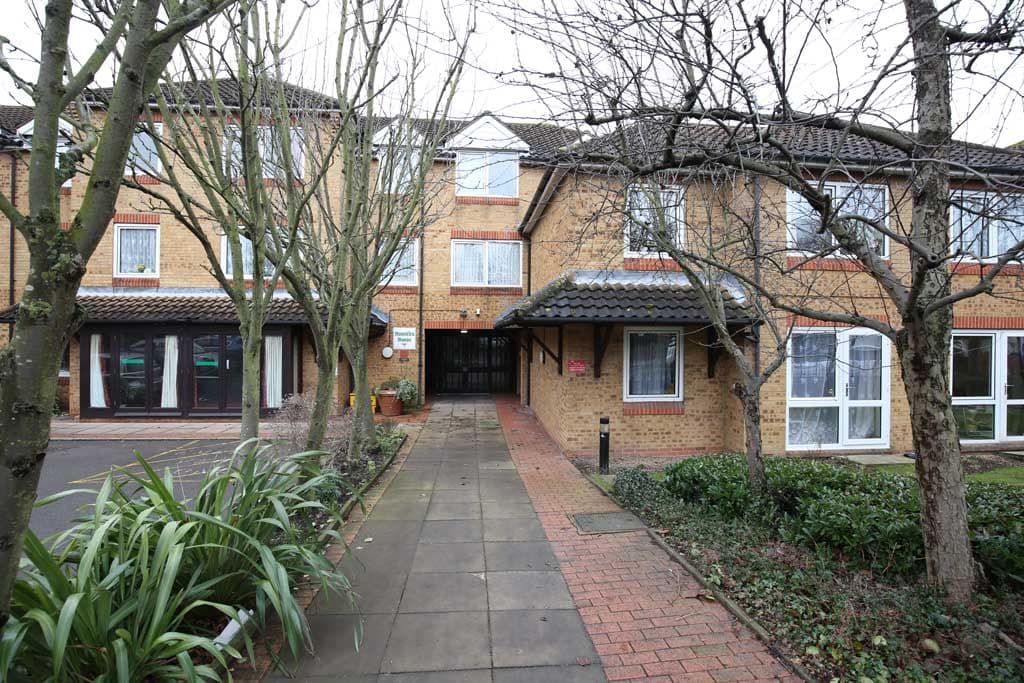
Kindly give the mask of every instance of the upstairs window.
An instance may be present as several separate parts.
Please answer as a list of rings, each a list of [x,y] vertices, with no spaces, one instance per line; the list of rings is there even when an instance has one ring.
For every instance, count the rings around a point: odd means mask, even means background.
[[[813,253],[829,252],[837,245],[836,237],[830,232],[820,233],[821,217],[811,206],[803,196],[792,190],[787,190],[788,248],[794,251]],[[825,183],[824,190],[832,199],[833,211],[839,214],[852,214],[861,216],[887,226],[888,206],[888,187],[883,185],[844,183]],[[885,236],[863,221],[850,219],[850,223],[875,254],[884,257],[888,256],[888,244]]]
[[[284,154],[275,128],[268,125],[262,125],[257,128],[256,136],[259,156],[261,160],[262,179],[280,178],[284,176]],[[241,128],[236,125],[227,125],[225,129],[224,155],[232,177],[237,178],[244,176],[244,163],[242,151]],[[298,178],[303,177],[304,161],[304,133],[301,127],[291,127],[290,132],[290,148],[293,164],[293,175]]]
[[[401,246],[391,257],[384,271],[381,284],[403,286],[416,286],[418,282],[418,239],[411,239],[405,241]]]
[[[952,194],[950,208],[951,230],[951,249],[979,259],[994,259],[1012,250],[1017,243],[1024,239],[1024,195],[983,192],[957,191]]]
[[[452,286],[521,287],[521,242],[515,241],[452,240]]]
[[[157,146],[158,142],[148,130],[141,131],[137,130],[133,135],[126,165],[126,176],[144,175],[154,175],[162,172],[162,167]],[[157,138],[162,136],[163,123],[156,123],[152,125]]]
[[[670,244],[680,247],[684,244],[685,233],[683,197],[683,191],[678,188],[663,188],[634,185],[627,189],[627,218],[625,228],[625,247],[626,257],[656,255],[664,253],[662,244]]]
[[[519,152],[459,151],[457,155],[456,164],[457,195],[479,196],[518,197]]]
[[[159,230],[157,225],[115,225],[115,275],[119,277],[157,277],[159,272],[158,268],[159,258]]]
[[[244,278],[253,279],[255,258],[253,242],[243,235],[239,235],[240,244],[242,255],[242,274]],[[233,277],[234,273],[234,264],[232,258],[232,252],[229,246],[228,237],[224,234],[221,239],[222,267],[226,276]],[[264,258],[263,271],[263,277],[271,277],[274,271],[274,265]]]

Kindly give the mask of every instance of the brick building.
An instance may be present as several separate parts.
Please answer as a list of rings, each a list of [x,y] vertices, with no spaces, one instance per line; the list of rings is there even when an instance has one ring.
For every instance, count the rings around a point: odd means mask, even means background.
[[[614,451],[622,455],[681,454],[741,449],[744,441],[741,406],[730,390],[738,375],[735,365],[716,343],[695,293],[682,273],[632,230],[623,205],[632,206],[634,192],[600,169],[571,170],[557,162],[576,137],[553,125],[516,123],[485,113],[471,120],[452,120],[434,171],[449,181],[440,202],[447,207],[421,238],[409,242],[397,259],[398,271],[375,297],[369,359],[371,385],[396,376],[414,380],[424,393],[516,393],[567,454],[594,452],[599,417],[611,417]],[[205,254],[187,230],[126,187],[119,200],[119,211],[91,262],[79,296],[88,314],[68,353],[69,411],[83,419],[198,418],[238,414],[240,352],[232,307],[204,266]],[[891,342],[873,330],[837,328],[789,316],[791,357],[763,389],[763,433],[767,452],[903,451],[911,447],[907,406]],[[1019,297],[1021,268],[1015,265],[998,278],[995,292],[956,305],[951,386],[964,445],[985,448],[1024,441],[1024,308]],[[830,305],[880,318],[890,314],[870,277],[846,257],[808,258],[804,242],[820,236],[804,224],[803,205],[780,185],[765,181],[754,198],[743,178],[719,188],[698,182],[659,189],[682,239],[701,230],[729,230],[719,212],[707,212],[707,198],[758,221],[765,244],[775,245],[782,259],[778,276],[799,291],[829,292]],[[858,199],[892,226],[909,223],[907,169],[873,144],[817,129],[807,131],[805,169],[815,170],[814,156],[835,151],[854,168],[887,168],[887,172],[828,177],[830,191],[843,195],[856,179]],[[272,410],[286,394],[309,391],[315,379],[312,344],[297,306],[282,292],[268,316],[263,370],[265,407]],[[17,142],[31,133],[31,109],[0,107],[0,126],[10,163],[0,160],[0,180],[23,207],[26,151]],[[1005,235],[1020,235],[1008,224],[991,224],[974,231],[988,242],[948,266],[955,286],[968,286]],[[6,227],[0,231],[0,297],[14,304],[27,260],[21,239]],[[1024,152],[964,145],[956,149],[966,163],[1010,175],[1024,174]],[[752,357],[761,352],[750,307],[739,289],[723,287],[730,327]],[[878,250],[901,273],[910,265],[907,254],[880,236]],[[62,192],[68,217],[76,205],[84,178],[77,175]],[[984,188],[959,180],[954,190],[973,201],[985,201]],[[335,390],[340,410],[349,391],[348,370],[343,362]],[[1011,198],[1012,210],[1024,213],[1024,203]]]

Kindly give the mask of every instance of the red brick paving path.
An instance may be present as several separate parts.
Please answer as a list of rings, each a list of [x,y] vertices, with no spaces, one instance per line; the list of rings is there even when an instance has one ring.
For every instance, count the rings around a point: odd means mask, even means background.
[[[614,511],[621,509],[602,494],[565,458],[535,418],[513,398],[498,398],[497,403],[499,419],[513,459],[559,561],[563,573],[610,681],[702,681],[801,680],[786,669],[755,636],[720,605],[699,599],[700,585],[642,532],[595,535],[580,535],[567,517],[568,513]]]

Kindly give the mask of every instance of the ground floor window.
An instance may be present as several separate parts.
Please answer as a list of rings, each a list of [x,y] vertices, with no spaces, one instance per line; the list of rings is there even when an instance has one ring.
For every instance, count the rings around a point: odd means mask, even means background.
[[[787,379],[787,447],[795,449],[838,448],[849,446],[887,446],[889,441],[889,341],[879,333],[864,329],[838,330],[821,328],[796,330],[791,335]]]
[[[82,402],[84,415],[145,414],[198,414],[238,413],[242,406],[243,349],[241,337],[228,330],[208,328],[166,330],[126,327],[117,329],[86,329],[82,335]],[[291,335],[289,329],[266,331],[261,358],[261,405],[265,408],[280,408],[284,395],[291,391],[292,373],[283,370],[291,366]]]
[[[626,328],[624,342],[625,351],[623,384],[625,401],[677,401],[682,399],[682,369],[683,365],[682,334],[680,330],[659,328]]]
[[[1024,331],[964,332],[953,333],[951,345],[951,389],[954,415],[956,419],[961,441],[983,441],[1024,438]]]

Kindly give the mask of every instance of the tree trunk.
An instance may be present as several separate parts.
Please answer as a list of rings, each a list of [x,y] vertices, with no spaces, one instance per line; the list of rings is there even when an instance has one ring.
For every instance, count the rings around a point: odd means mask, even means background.
[[[338,355],[337,348],[317,348],[317,383],[312,410],[310,416],[306,444],[307,450],[318,450],[322,448],[327,434],[328,423],[331,413],[334,408],[334,390],[338,361]]]
[[[352,354],[346,351],[346,355],[352,367],[354,381],[353,390],[355,394],[355,406],[348,448],[349,457],[355,457],[364,452],[373,442],[374,427],[370,388],[368,378],[366,351],[357,344]]]
[[[736,382],[733,388],[734,392],[741,401],[743,408],[745,435],[745,453],[748,469],[748,478],[752,491],[761,494],[767,493],[767,481],[763,457],[761,427],[760,396],[760,385],[754,380],[749,380],[744,383]]]
[[[36,490],[49,441],[51,417],[56,395],[59,367],[68,336],[76,330],[80,322],[75,301],[75,293],[84,269],[82,261],[68,244],[64,233],[49,238],[54,246],[49,251],[37,245],[33,248],[32,265],[21,302],[14,337],[0,353],[0,504],[0,628],[8,620],[11,591],[18,569],[24,538],[36,498]]]
[[[975,569],[970,542],[958,432],[951,406],[947,377],[950,330],[950,314],[931,316],[930,324],[911,321],[896,341],[910,409],[913,440],[917,455],[916,472],[921,491],[921,520],[928,580],[945,591],[951,599],[962,602],[969,599],[975,585]]]
[[[259,437],[261,394],[261,360],[262,330],[260,326],[243,324],[240,328],[243,349],[242,408],[240,439],[242,441]]]

